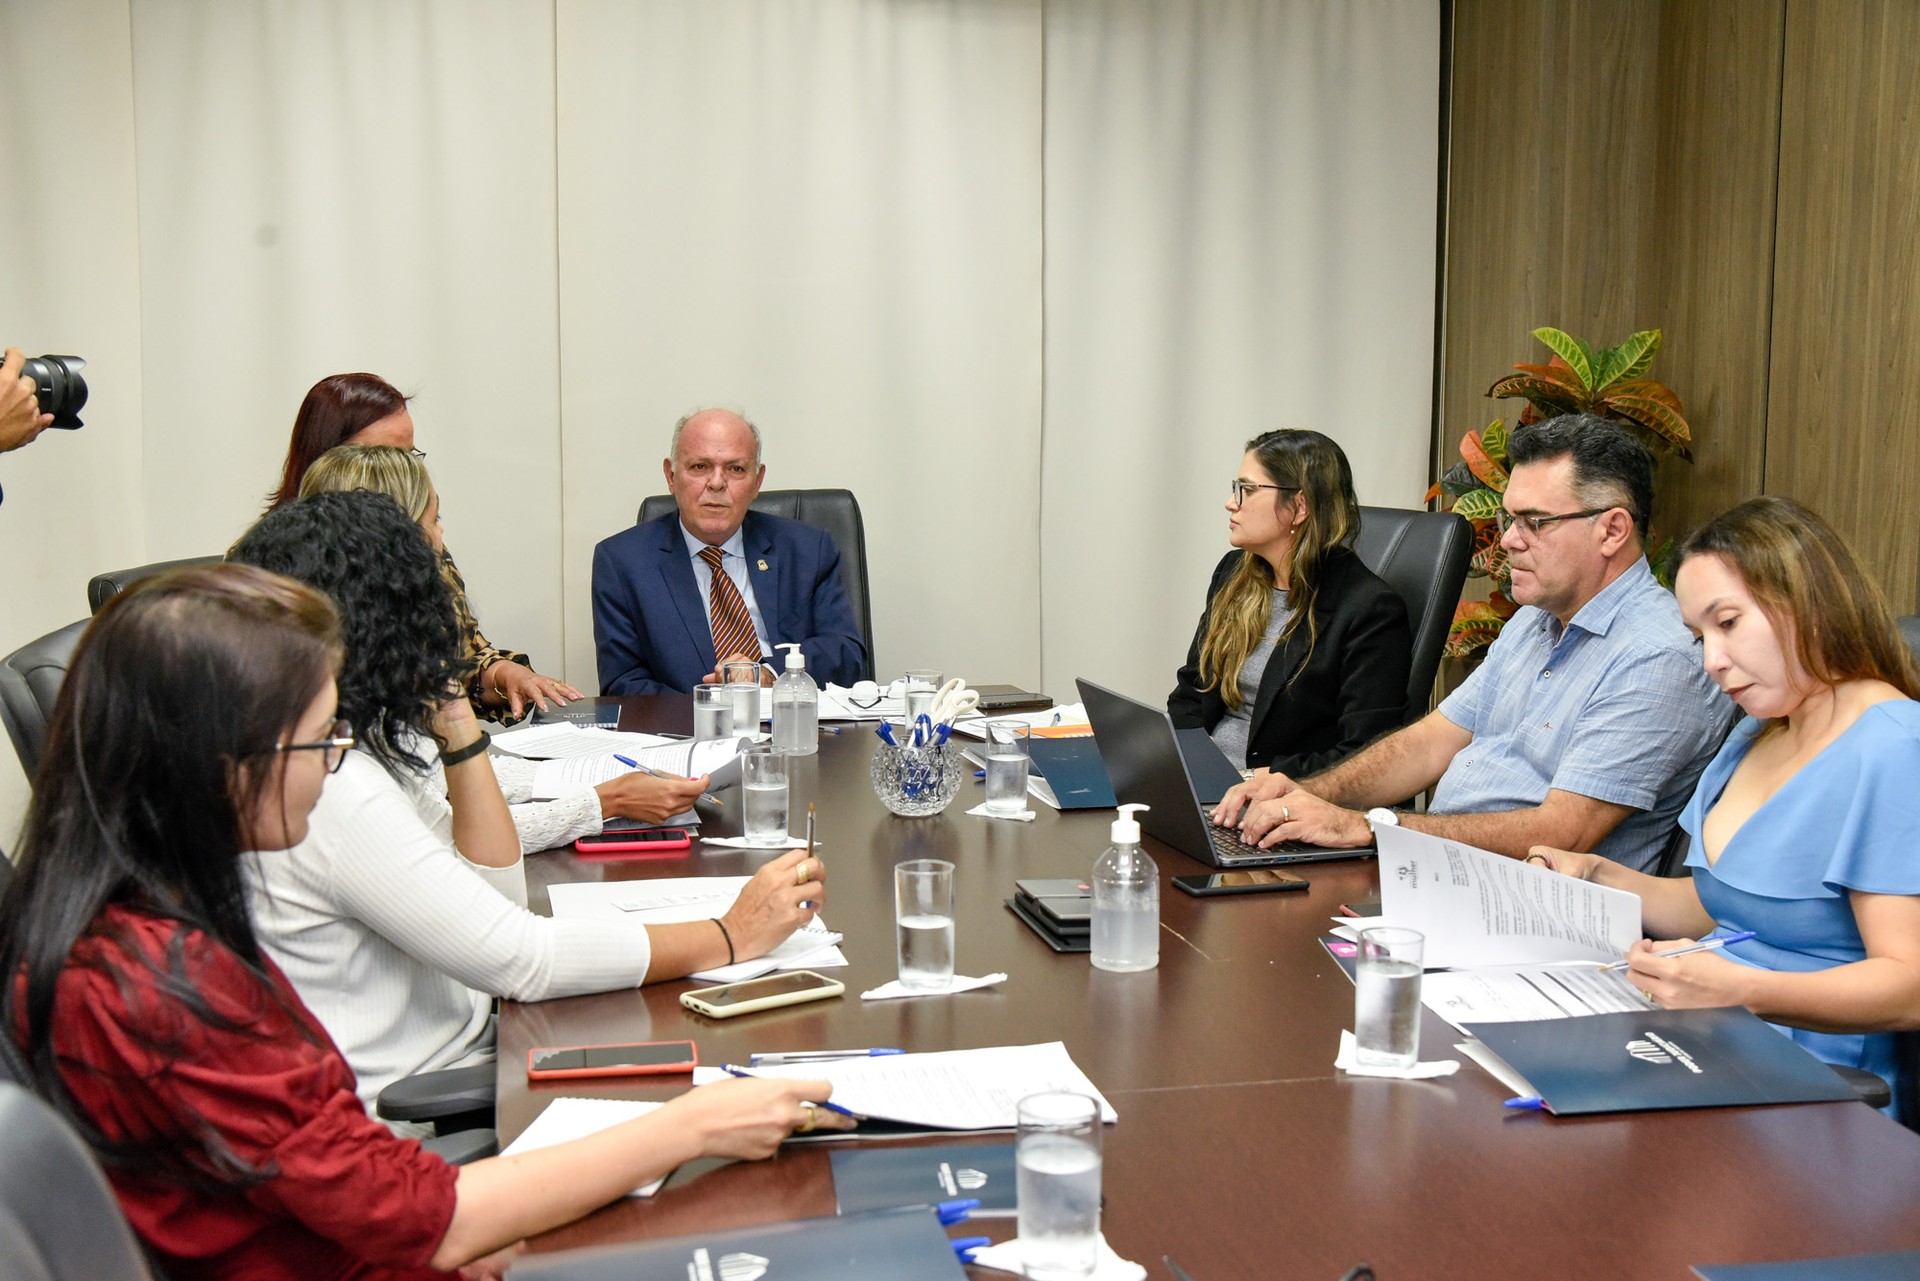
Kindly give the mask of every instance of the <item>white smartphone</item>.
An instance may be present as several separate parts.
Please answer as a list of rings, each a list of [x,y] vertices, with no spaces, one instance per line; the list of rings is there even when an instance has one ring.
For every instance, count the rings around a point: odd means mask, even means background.
[[[839,996],[844,993],[844,984],[812,971],[802,970],[781,973],[747,981],[688,991],[679,998],[684,1007],[712,1018],[721,1019],[772,1008]]]

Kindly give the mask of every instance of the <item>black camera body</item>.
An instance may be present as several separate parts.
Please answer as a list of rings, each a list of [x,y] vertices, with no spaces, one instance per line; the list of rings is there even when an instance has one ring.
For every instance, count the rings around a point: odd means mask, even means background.
[[[51,427],[75,430],[84,424],[77,415],[87,402],[88,388],[79,371],[88,363],[82,358],[58,355],[47,355],[26,360],[22,370],[23,375],[33,380],[36,386],[36,397],[40,412],[54,415]]]

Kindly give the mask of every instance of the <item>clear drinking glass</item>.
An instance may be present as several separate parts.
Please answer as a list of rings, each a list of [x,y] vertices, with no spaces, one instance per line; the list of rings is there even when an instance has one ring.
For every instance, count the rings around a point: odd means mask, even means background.
[[[948,861],[927,859],[902,862],[895,867],[897,959],[899,980],[906,988],[929,991],[943,990],[950,985],[954,971],[954,945],[955,927],[953,901],[955,865]]]
[[[1017,814],[1027,809],[1027,785],[1030,762],[1030,728],[1025,722],[1017,720],[988,721],[983,727],[986,782],[986,808],[990,813]]]
[[[743,834],[751,842],[769,845],[788,840],[789,808],[788,757],[768,743],[750,744],[742,754],[744,812]]]
[[[761,721],[761,666],[752,662],[736,662],[723,665],[721,672],[723,682],[732,699],[732,732],[741,735],[751,735],[758,732]]]
[[[1051,1281],[1093,1276],[1098,1258],[1102,1160],[1100,1115],[1097,1101],[1089,1096],[1066,1092],[1050,1092],[1023,1097],[1017,1105],[1016,1161],[1018,1232],[1025,1276]]]
[[[944,679],[943,672],[927,669],[906,670],[902,678],[903,695],[905,706],[905,722],[909,729],[917,722],[918,716],[931,713],[933,702]]]
[[[1421,1008],[1421,980],[1423,969],[1424,936],[1421,932],[1405,928],[1383,927],[1361,931],[1356,974],[1355,1040],[1357,1057],[1363,1065],[1406,1069],[1417,1061]]]
[[[725,686],[702,684],[693,690],[694,716],[694,740],[698,742],[730,737],[733,732],[733,704],[731,692]]]

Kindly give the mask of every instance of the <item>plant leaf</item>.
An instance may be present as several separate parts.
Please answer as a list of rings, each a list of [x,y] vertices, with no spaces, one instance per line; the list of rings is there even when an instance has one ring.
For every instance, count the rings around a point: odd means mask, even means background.
[[[1482,432],[1480,437],[1481,445],[1489,457],[1505,466],[1510,435],[1503,419],[1494,419]]]
[[[1449,629],[1446,653],[1454,657],[1465,657],[1490,644],[1496,638],[1510,613],[1502,614],[1498,606],[1491,601],[1471,601],[1459,603]]]
[[[1504,492],[1508,479],[1507,470],[1487,454],[1477,433],[1468,432],[1462,439],[1460,446],[1461,455],[1477,479],[1497,494]]]
[[[1500,496],[1490,489],[1480,488],[1458,495],[1451,510],[1471,522],[1492,521],[1501,508]]]
[[[1498,381],[1486,393],[1489,398],[1522,397],[1538,408],[1553,410],[1557,412],[1578,412],[1585,407],[1584,396],[1569,389],[1564,384],[1539,378],[1526,374],[1512,374]]]
[[[1622,396],[1644,396],[1665,404],[1677,413],[1685,414],[1678,395],[1664,384],[1654,380],[1640,380],[1621,383],[1610,390],[1607,398]]]
[[[1557,358],[1545,365],[1516,364],[1514,370],[1563,386],[1571,395],[1586,399],[1588,390],[1580,384],[1573,370]]]
[[[1634,396],[1614,396],[1607,399],[1605,406],[1615,415],[1641,425],[1665,442],[1682,458],[1692,462],[1690,428],[1684,417],[1662,402],[1648,397]]]
[[[1423,505],[1430,505],[1440,496],[1443,491],[1443,487],[1442,483],[1436,481],[1427,491],[1423,500]]]
[[[1603,379],[1593,388],[1597,395],[1616,382],[1625,382],[1642,377],[1650,368],[1662,341],[1662,331],[1655,329],[1635,333],[1609,352]]]
[[[1592,354],[1586,344],[1556,328],[1542,327],[1532,331],[1532,336],[1540,341],[1562,359],[1579,379],[1583,389],[1590,391],[1594,388]]]

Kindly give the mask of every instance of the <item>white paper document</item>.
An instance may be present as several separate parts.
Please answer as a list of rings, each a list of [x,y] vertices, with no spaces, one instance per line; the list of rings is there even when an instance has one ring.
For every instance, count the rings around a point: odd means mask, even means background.
[[[1017,1101],[1033,1093],[1062,1090],[1089,1095],[1098,1101],[1103,1121],[1117,1121],[1117,1113],[1072,1060],[1061,1041],[1042,1044],[914,1054],[756,1067],[753,1075],[828,1080],[833,1084],[832,1102],[863,1116],[930,1128],[962,1130],[1014,1129],[1017,1124]],[[719,1068],[696,1068],[695,1084],[727,1079]]]
[[[1060,727],[1082,727],[1091,735],[1091,728],[1083,703],[1070,703],[1034,711],[1002,714],[992,714],[960,722],[955,725],[955,732],[984,740],[984,723],[988,720],[1013,720],[1037,729]]]
[[[718,790],[739,781],[738,756],[746,741],[744,737],[694,742],[686,740],[656,740],[652,746],[619,749],[618,754],[643,766],[676,776],[689,778],[712,774],[711,789]],[[587,755],[540,760],[535,766],[531,787],[531,800],[548,800],[599,785],[630,772],[633,767],[618,759],[614,752],[603,750]]]
[[[1645,1011],[1648,1004],[1623,970],[1603,972],[1596,966],[1559,966],[1429,972],[1422,979],[1422,999],[1425,1006],[1463,1032],[1465,1023],[1528,1021],[1616,1012]]]
[[[561,1097],[553,1100],[518,1137],[501,1152],[501,1156],[514,1156],[587,1137],[665,1106],[656,1102],[568,1097]],[[635,1189],[626,1195],[643,1197],[654,1195],[666,1180],[664,1176]]]
[[[704,920],[724,915],[750,878],[739,877],[669,878],[605,882],[559,883],[548,887],[553,916],[632,920],[651,925]],[[817,915],[806,927],[796,931],[766,955],[691,974],[694,979],[715,982],[739,982],[778,970],[846,967],[848,960],[839,946],[844,936],[828,929]]]
[[[1642,934],[1640,897],[1563,875],[1538,864],[1527,863],[1405,828],[1383,825],[1376,828],[1383,918],[1426,934],[1424,965],[1430,968],[1461,968],[1583,960],[1607,962],[1619,960]]]
[[[602,727],[587,727],[569,722],[557,722],[497,732],[491,736],[491,746],[530,759],[561,759],[618,752],[629,755],[652,747],[672,744],[678,740],[664,736],[612,730]]]

